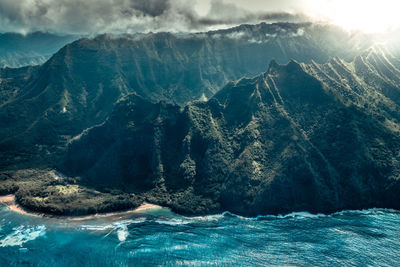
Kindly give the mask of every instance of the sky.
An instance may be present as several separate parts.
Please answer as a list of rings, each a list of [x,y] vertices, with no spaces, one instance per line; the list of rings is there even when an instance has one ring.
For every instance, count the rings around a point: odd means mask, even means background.
[[[127,33],[157,31],[194,32],[229,27],[245,23],[274,22],[280,21],[295,22],[313,21],[334,23],[350,30],[381,31],[388,28],[400,26],[400,21],[396,13],[400,8],[400,0],[236,0],[0,0],[0,32],[14,32],[27,33],[37,31],[42,31],[63,34]]]

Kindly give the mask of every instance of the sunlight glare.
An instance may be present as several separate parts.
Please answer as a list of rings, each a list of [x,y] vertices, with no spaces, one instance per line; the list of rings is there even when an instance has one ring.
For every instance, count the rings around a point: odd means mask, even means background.
[[[327,20],[348,30],[361,30],[365,32],[382,32],[400,26],[400,18],[399,14],[400,8],[400,0],[334,0],[308,0],[308,10],[312,16],[319,20]]]

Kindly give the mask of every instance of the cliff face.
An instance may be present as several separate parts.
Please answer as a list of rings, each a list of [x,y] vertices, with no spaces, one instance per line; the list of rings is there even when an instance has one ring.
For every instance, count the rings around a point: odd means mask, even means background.
[[[205,213],[226,210],[246,215],[286,212],[304,210],[319,212],[376,207],[399,208],[400,143],[399,126],[399,87],[395,77],[399,71],[398,61],[385,51],[375,48],[350,63],[335,58],[325,64],[299,64],[292,60],[287,66],[272,61],[267,72],[252,79],[244,78],[236,82],[231,82],[207,102],[193,102],[183,108],[162,102],[154,104],[135,94],[127,96],[118,102],[110,118],[102,125],[93,128],[71,142],[60,169],[65,175],[81,177],[83,184],[100,188],[116,188],[142,196],[156,203],[169,206],[182,213]]]
[[[261,24],[243,26],[226,30],[195,34],[171,34],[165,33],[118,36],[103,35],[92,39],[82,39],[64,47],[42,66],[0,70],[0,170],[22,170],[0,173],[0,192],[16,192],[18,200],[33,209],[68,214],[113,210],[135,206],[145,200],[171,207],[181,213],[196,214],[227,210],[246,215],[287,212],[301,210],[320,212],[373,207],[399,208],[400,142],[400,61],[398,56],[378,46],[365,50],[373,42],[362,35],[351,35],[331,27],[308,24]],[[46,170],[56,166],[65,177]],[[87,199],[85,208],[79,207],[81,199]]]
[[[29,166],[26,162],[35,161],[44,165],[51,165],[52,156],[47,163],[47,155],[61,153],[66,144],[74,137],[86,129],[102,123],[108,118],[118,100],[127,94],[135,93],[145,99],[156,102],[161,100],[182,105],[191,100],[210,98],[215,92],[229,81],[238,79],[244,76],[253,76],[267,70],[269,60],[273,58],[282,63],[287,63],[291,58],[307,63],[312,59],[321,63],[335,55],[348,59],[360,53],[363,47],[359,45],[360,39],[367,48],[370,43],[365,36],[351,35],[334,27],[308,24],[282,24],[243,25],[232,29],[196,34],[180,34],[158,33],[116,36],[102,35],[92,39],[82,39],[64,47],[38,69],[36,74],[21,82],[19,86],[9,86],[6,94],[14,96],[0,107],[0,169],[15,165]]]

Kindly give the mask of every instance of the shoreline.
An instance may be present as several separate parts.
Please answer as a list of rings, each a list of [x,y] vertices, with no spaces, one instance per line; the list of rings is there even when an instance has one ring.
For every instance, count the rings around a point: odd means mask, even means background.
[[[25,209],[16,202],[15,194],[9,194],[7,195],[0,195],[0,205],[4,204],[7,209],[17,213],[29,216],[34,216],[43,218],[56,219],[70,221],[71,223],[76,222],[93,220],[98,219],[126,219],[130,216],[137,215],[144,215],[146,214],[153,215],[149,212],[156,211],[162,211],[165,215],[165,210],[169,214],[174,214],[170,208],[146,202],[143,202],[141,205],[134,209],[108,212],[84,215],[57,215],[49,213],[31,211]],[[311,213],[307,211],[296,211],[280,214],[273,214],[259,215],[251,217],[241,216],[243,215],[232,214],[235,216],[247,218],[271,217],[280,218],[279,219],[299,216],[300,217],[316,217],[338,215],[348,212],[368,213],[378,211],[385,211],[389,212],[400,213],[400,210],[389,208],[370,207],[372,208],[340,210],[328,213]],[[208,215],[190,216],[185,216],[181,215],[185,218],[198,220],[202,220],[202,216],[206,216]],[[223,215],[226,213],[231,213],[228,211],[216,214],[207,214],[211,216],[216,215]]]
[[[15,195],[11,194],[7,194],[9,195],[4,195],[0,196],[0,202],[5,204],[8,209],[14,212],[25,215],[43,217],[57,218],[62,219],[66,219],[72,221],[78,221],[89,220],[99,218],[103,218],[119,216],[125,216],[129,215],[145,213],[149,211],[163,209],[167,209],[167,208],[157,205],[144,202],[138,207],[134,209],[123,211],[108,212],[104,213],[99,213],[87,215],[74,216],[68,215],[64,216],[48,214],[49,213],[41,213],[27,210],[22,207],[16,202]]]

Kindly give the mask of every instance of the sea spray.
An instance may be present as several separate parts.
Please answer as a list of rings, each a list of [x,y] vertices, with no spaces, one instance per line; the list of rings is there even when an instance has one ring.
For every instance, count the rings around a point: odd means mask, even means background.
[[[0,247],[15,246],[19,246],[27,242],[34,240],[39,237],[45,235],[46,231],[46,227],[44,225],[41,225],[37,226],[21,226],[15,227],[12,229],[13,231],[0,241]]]

